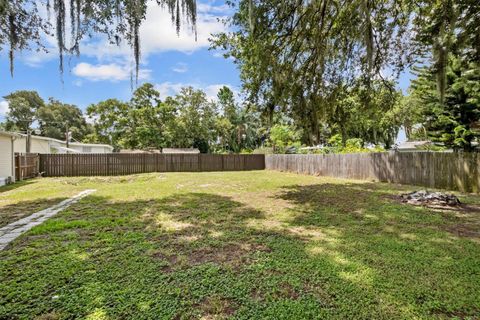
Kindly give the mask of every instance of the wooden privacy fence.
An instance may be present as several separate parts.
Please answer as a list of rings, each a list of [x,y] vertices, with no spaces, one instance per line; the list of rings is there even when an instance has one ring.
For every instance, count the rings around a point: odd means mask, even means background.
[[[15,179],[19,181],[29,178],[37,177],[39,173],[39,154],[35,153],[15,153]]]
[[[427,152],[408,152],[402,153],[385,152],[383,153],[335,154],[327,155],[267,155],[265,160],[266,169],[284,171],[314,175],[328,176],[353,179],[368,180],[414,185],[468,192],[480,192],[480,156],[476,153],[449,153]]]
[[[174,172],[221,171],[263,170],[265,167],[265,159],[264,155],[223,155],[201,154],[132,154],[111,153],[107,154],[40,154],[40,170],[44,176],[92,176],[101,175],[105,176],[131,174],[153,172]]]

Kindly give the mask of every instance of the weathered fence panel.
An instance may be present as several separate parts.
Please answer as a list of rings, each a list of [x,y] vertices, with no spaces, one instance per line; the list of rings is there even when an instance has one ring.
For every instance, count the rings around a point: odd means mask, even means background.
[[[35,153],[15,153],[15,176],[16,180],[20,181],[25,179],[32,178],[38,176],[39,172],[39,154]]]
[[[368,180],[406,184],[468,192],[480,192],[480,156],[476,153],[450,153],[428,152],[411,152],[401,153],[386,152],[382,153],[335,154],[327,155],[267,155],[265,159],[266,169],[293,172],[313,175],[328,176],[351,179]]]
[[[265,169],[265,159],[264,155],[224,155],[202,154],[143,154],[112,153],[108,154],[40,154],[40,170],[44,176],[106,176],[153,172],[185,172],[208,171],[228,171],[261,170]]]

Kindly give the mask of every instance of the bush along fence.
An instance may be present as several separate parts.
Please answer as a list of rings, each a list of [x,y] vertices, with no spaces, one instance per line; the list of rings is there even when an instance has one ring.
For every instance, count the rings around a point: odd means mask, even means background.
[[[154,172],[185,172],[208,171],[231,171],[254,170],[261,170],[265,169],[265,159],[264,155],[224,155],[202,154],[132,154],[110,153],[108,154],[40,154],[40,170],[43,176],[107,176]]]
[[[325,155],[267,155],[265,161],[266,169],[314,175],[395,183],[415,185],[427,187],[462,191],[467,192],[480,192],[480,156],[476,153],[448,153],[426,152],[409,152],[403,153],[385,152],[383,153],[335,154]]]

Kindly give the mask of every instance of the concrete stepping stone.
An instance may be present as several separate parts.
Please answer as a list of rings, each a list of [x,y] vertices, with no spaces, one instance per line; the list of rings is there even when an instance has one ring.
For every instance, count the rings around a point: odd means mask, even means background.
[[[9,243],[21,235],[29,230],[45,221],[71,205],[77,202],[82,198],[96,191],[95,189],[87,189],[74,196],[46,209],[37,212],[27,217],[25,217],[0,228],[0,251],[4,249]]]

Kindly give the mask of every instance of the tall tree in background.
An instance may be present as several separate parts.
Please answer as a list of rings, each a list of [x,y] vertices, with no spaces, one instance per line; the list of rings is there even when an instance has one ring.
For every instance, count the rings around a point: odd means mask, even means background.
[[[81,110],[77,106],[63,103],[50,97],[48,104],[47,104],[37,110],[37,118],[42,135],[45,136],[62,140],[66,140],[66,131],[71,132],[71,139],[78,141],[82,141],[86,135],[90,133],[91,128],[87,124]]]
[[[441,143],[450,148],[470,151],[474,149],[473,142],[479,138],[480,98],[480,2],[468,0],[446,1],[432,2],[429,6],[421,7],[420,14],[416,17],[417,25],[422,26],[419,30],[417,40],[432,49],[432,54],[424,66],[415,69],[417,74],[417,79],[412,82],[408,102],[422,112],[418,122],[423,124],[423,131],[419,135]]]
[[[47,50],[44,45],[45,37],[53,35],[56,39],[60,63],[60,71],[63,72],[63,61],[65,53],[79,55],[82,40],[96,33],[105,34],[111,42],[119,45],[122,40],[127,42],[131,46],[136,68],[136,75],[138,79],[138,73],[140,57],[140,26],[146,16],[149,0],[49,0],[45,1],[27,0],[0,0],[0,51],[8,46],[12,76],[13,74],[13,64],[16,51],[35,49]],[[167,8],[176,27],[177,35],[180,30],[181,20],[186,21],[196,33],[196,0],[157,0],[156,3]],[[48,13],[47,17],[42,14],[44,8]],[[49,20],[53,14],[53,25]],[[69,31],[70,41],[66,38]]]
[[[11,131],[19,131],[24,133],[32,129],[32,124],[36,119],[37,113],[40,108],[44,107],[45,103],[43,99],[34,91],[28,91],[22,90],[20,91],[16,91],[4,97],[4,99],[8,102],[9,108],[6,118],[5,129]]]
[[[361,80],[367,88],[374,79],[382,80],[384,71],[387,67],[395,73],[401,71],[408,63],[413,48],[408,47],[412,39],[408,28],[411,20],[412,5],[407,1],[332,1],[328,0],[316,1],[285,1],[275,0],[257,1],[243,0],[238,2],[238,11],[229,22],[235,31],[217,34],[213,39],[213,47],[225,49],[228,55],[234,57],[240,68],[243,85],[251,102],[260,105],[270,120],[274,111],[283,112],[296,120],[305,133],[306,143],[313,144],[320,142],[323,122],[326,114],[335,108],[335,99],[339,91],[346,87],[351,87]],[[364,95],[364,104],[368,105],[371,95]]]
[[[361,81],[354,87],[350,88],[346,87],[337,94],[335,103],[330,112],[327,113],[327,121],[330,125],[332,134],[340,134],[342,138],[342,145],[345,147],[347,139],[358,138],[365,143],[369,143],[377,145],[384,145],[388,150],[394,143],[402,123],[403,110],[399,108],[401,92],[391,89],[395,84],[387,85],[382,81],[373,81],[367,88]],[[364,102],[368,99],[368,103]]]
[[[430,71],[435,77],[437,90],[440,102],[444,102],[445,95],[447,88],[447,70],[449,62],[449,58],[450,54],[457,55],[463,50],[463,55],[473,62],[480,63],[480,2],[475,0],[445,0],[441,1],[421,1],[415,14],[414,24],[416,33],[416,41],[423,46],[424,50],[430,53],[432,65]]]
[[[233,135],[235,130],[234,126],[222,127],[216,103],[208,100],[206,95],[203,91],[194,89],[190,87],[183,88],[180,93],[172,97],[167,97],[163,102],[159,98],[159,93],[152,84],[146,83],[138,88],[133,94],[132,99],[126,103],[113,99],[107,100],[87,107],[87,114],[93,121],[94,133],[87,137],[89,141],[100,141],[111,144],[117,149],[159,149],[167,147],[197,147],[203,152],[211,152],[217,150],[217,141],[221,131],[228,136]],[[236,118],[236,111],[230,115]]]
[[[85,138],[90,142],[98,142],[112,145],[116,149],[120,149],[120,141],[125,132],[126,123],[128,123],[128,114],[129,106],[127,103],[114,99],[109,99],[87,107],[86,113],[93,123],[93,132]]]
[[[26,133],[26,132],[35,128],[40,129],[41,135],[53,138],[64,140],[67,129],[72,133],[72,138],[79,141],[84,139],[91,129],[86,122],[81,110],[77,106],[63,103],[52,98],[46,104],[36,91],[16,91],[4,97],[9,105],[9,110],[6,117],[5,129],[11,131]]]
[[[175,120],[177,127],[174,139],[178,147],[193,147],[197,148],[203,153],[210,152],[210,147],[217,139],[215,124],[215,120],[217,112],[215,104],[207,99],[206,94],[200,90],[196,90],[191,87],[185,87],[174,98],[166,102],[174,105],[176,110],[177,116]]]
[[[212,38],[212,47],[224,49],[227,57],[233,57],[240,68],[243,87],[250,101],[259,105],[271,126],[274,112],[280,112],[293,119],[303,132],[303,142],[309,144],[322,143],[322,131],[325,125],[330,126],[349,113],[341,96],[346,89],[349,93],[360,85],[364,88],[362,94],[354,98],[356,104],[362,104],[357,110],[373,109],[379,106],[375,94],[381,81],[383,100],[389,93],[392,101],[399,98],[392,82],[402,70],[416,63],[426,63],[431,59],[437,94],[443,104],[446,90],[446,73],[449,54],[456,52],[461,48],[471,61],[479,62],[480,52],[480,2],[473,0],[420,1],[404,0],[384,0],[378,1],[364,0],[344,1],[340,0],[296,1],[267,0],[263,1],[239,0],[236,14],[227,23],[234,31],[217,34]],[[390,136],[395,132],[385,125],[374,130],[375,135]],[[396,113],[405,110],[396,105]]]
[[[129,104],[128,116],[126,120],[128,123],[128,128],[121,140],[123,146],[130,148],[146,149],[151,148],[159,149],[171,145],[171,127],[174,116],[174,107],[169,104],[161,102],[159,92],[155,89],[153,85],[149,83],[145,83],[134,92]]]
[[[224,151],[229,151],[235,153],[239,153],[245,149],[254,149],[259,143],[259,130],[261,126],[259,116],[253,108],[253,106],[243,107],[235,101],[233,90],[225,86],[219,89],[219,91],[217,95],[219,107],[222,115],[218,117],[217,129],[219,132],[219,136],[220,142]]]
[[[480,69],[477,63],[451,56],[446,68],[445,92],[442,103],[437,91],[437,79],[432,67],[425,67],[418,70],[418,78],[412,82],[410,98],[409,102],[416,108],[422,111],[421,123],[423,124],[426,136],[435,142],[439,142],[450,148],[470,151],[474,149],[473,141],[480,138]],[[418,133],[421,137],[423,132]]]

